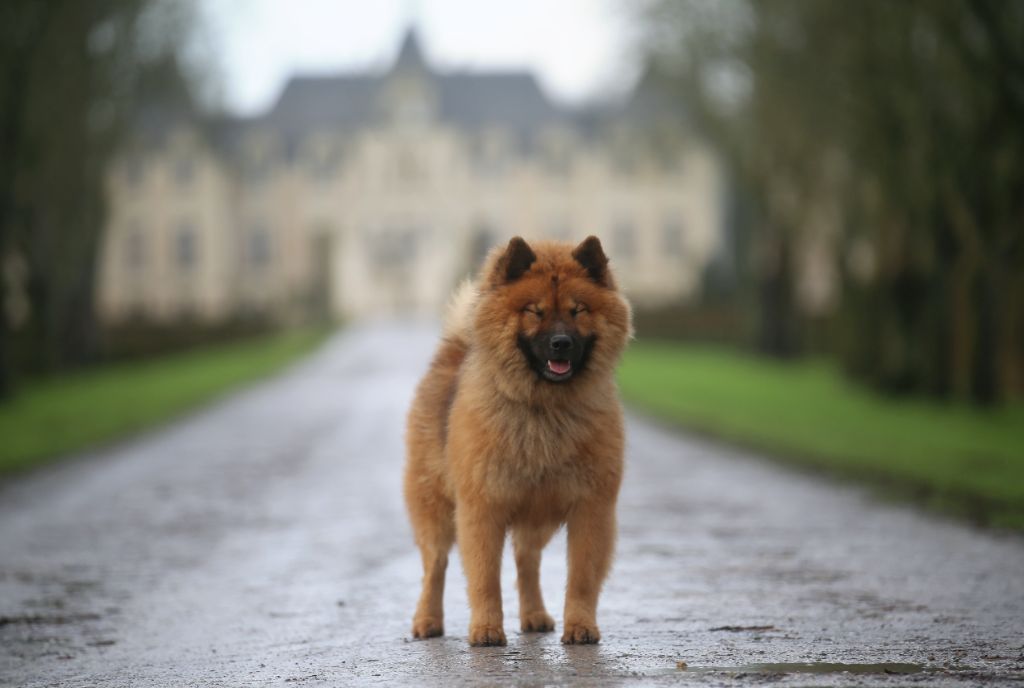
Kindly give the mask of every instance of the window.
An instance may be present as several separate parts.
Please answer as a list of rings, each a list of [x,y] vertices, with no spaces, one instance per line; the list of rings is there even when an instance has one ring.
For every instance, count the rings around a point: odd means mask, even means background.
[[[310,176],[321,183],[327,183],[336,178],[342,166],[344,156],[344,152],[341,144],[335,140],[323,137],[313,137],[306,145],[304,155],[304,163]]]
[[[612,158],[612,166],[616,174],[623,177],[631,177],[636,175],[638,170],[638,158],[637,151],[633,148],[624,144],[613,148],[611,156]]]
[[[259,184],[266,182],[271,175],[277,162],[275,154],[276,149],[269,140],[260,135],[255,135],[244,143],[240,160],[243,177],[248,183]],[[282,150],[282,157],[288,151]]]
[[[131,155],[126,160],[124,164],[124,174],[125,180],[128,186],[133,188],[138,187],[142,183],[144,175],[144,166],[142,161],[138,155]]]
[[[671,175],[679,175],[683,173],[684,169],[684,158],[678,151],[678,147],[666,146],[659,149],[660,153],[658,157],[662,172]]]
[[[174,177],[177,184],[182,187],[188,186],[192,181],[194,174],[194,165],[192,159],[185,156],[180,156],[176,161],[174,165]]]
[[[475,271],[482,263],[484,259],[493,246],[497,245],[498,237],[497,233],[487,222],[478,222],[474,230],[471,245],[471,270]]]
[[[505,173],[511,162],[511,145],[503,131],[493,130],[474,138],[470,145],[470,153],[476,173],[485,177],[498,177]]]
[[[424,170],[422,165],[415,152],[409,148],[402,148],[397,152],[396,161],[396,167],[397,177],[400,182],[406,184],[412,184],[417,182],[420,178],[424,176]]]
[[[417,239],[425,234],[423,230],[414,224],[402,223],[382,227],[368,236],[370,254],[375,263],[377,268],[398,271],[406,270],[414,263],[417,252]]]
[[[134,226],[129,232],[125,238],[124,243],[124,252],[125,266],[130,270],[139,270],[145,265],[145,238],[138,226]]]
[[[623,219],[618,221],[613,229],[612,242],[615,257],[621,260],[625,260],[633,258],[636,252],[636,240],[634,228],[631,222]]]
[[[547,232],[548,237],[553,240],[562,241],[569,241],[571,237],[571,232],[569,223],[564,221],[559,221],[551,224]]]
[[[682,222],[678,216],[673,215],[666,218],[662,227],[661,246],[661,250],[664,255],[672,257],[682,256],[684,253],[684,227]]]
[[[572,160],[568,145],[558,141],[547,146],[544,151],[544,160],[545,166],[549,174],[555,177],[564,177],[569,175],[572,165]]]
[[[186,222],[180,225],[175,236],[175,255],[178,266],[184,271],[192,269],[198,263],[198,255],[197,236],[194,227],[190,224]]]
[[[397,104],[396,111],[396,117],[397,121],[403,124],[419,124],[427,121],[430,114],[430,109],[425,99],[426,94],[409,94],[409,97],[405,97]]]
[[[319,181],[330,181],[337,177],[342,165],[342,152],[337,148],[333,148],[330,152],[326,154],[320,162],[316,173]]]
[[[265,268],[270,262],[270,258],[271,250],[269,233],[265,226],[254,226],[248,233],[246,251],[249,263],[252,267],[260,269]]]
[[[245,163],[244,173],[247,180],[251,183],[256,184],[264,182],[270,176],[271,166],[269,159],[257,156],[251,156]]]

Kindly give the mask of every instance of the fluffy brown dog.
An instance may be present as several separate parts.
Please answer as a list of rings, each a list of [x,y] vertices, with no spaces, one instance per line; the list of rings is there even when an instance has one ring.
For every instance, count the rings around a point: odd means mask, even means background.
[[[630,308],[617,289],[599,240],[590,236],[578,246],[547,242],[529,244],[517,237],[488,257],[475,284],[464,285],[452,304],[441,345],[417,391],[408,419],[405,496],[424,567],[423,589],[413,620],[413,637],[426,638],[443,634],[443,589],[449,551],[457,538],[467,581],[471,610],[470,645],[505,645],[499,571],[505,535],[511,529],[518,574],[521,630],[551,632],[555,622],[545,609],[539,582],[541,550],[561,524],[567,524],[569,571],[564,612],[563,643],[596,643],[601,638],[595,618],[598,596],[612,559],[615,536],[615,507],[623,469],[623,422],[613,369],[632,332]]]

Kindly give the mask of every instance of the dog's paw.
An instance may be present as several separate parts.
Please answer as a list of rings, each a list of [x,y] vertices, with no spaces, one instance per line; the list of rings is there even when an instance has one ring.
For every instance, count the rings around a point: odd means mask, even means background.
[[[596,623],[568,623],[567,621],[561,641],[561,642],[568,645],[579,644],[595,644],[599,642],[601,637]]]
[[[491,625],[481,624],[479,625],[471,626],[469,632],[469,644],[476,647],[483,646],[505,646],[507,642],[505,634],[501,627]]]
[[[555,626],[554,619],[546,612],[542,610],[527,613],[521,617],[521,630],[524,632],[549,632],[554,630]]]
[[[444,634],[443,622],[441,619],[433,617],[420,617],[413,620],[412,634],[415,639],[424,639],[441,636]]]

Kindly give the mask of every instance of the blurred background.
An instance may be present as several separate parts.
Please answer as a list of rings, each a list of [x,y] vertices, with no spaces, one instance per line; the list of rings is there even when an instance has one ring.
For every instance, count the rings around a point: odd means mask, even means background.
[[[0,412],[5,467],[21,467],[155,421],[308,350],[332,325],[374,318],[432,318],[488,249],[516,234],[576,241],[599,235],[636,312],[638,341],[623,367],[622,386],[630,400],[653,413],[780,454],[903,485],[990,521],[1024,524],[1024,2],[1013,0],[802,1],[798,0],[676,0],[483,3],[460,0],[373,3],[265,0],[7,0],[0,7]]]

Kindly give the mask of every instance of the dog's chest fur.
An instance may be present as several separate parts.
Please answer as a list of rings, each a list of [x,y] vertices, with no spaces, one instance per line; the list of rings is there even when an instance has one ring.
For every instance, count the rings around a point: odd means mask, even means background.
[[[542,495],[557,501],[573,500],[586,490],[591,470],[587,454],[587,440],[593,435],[590,421],[568,409],[520,406],[505,413],[492,415],[491,420],[498,441],[491,456],[486,457],[485,489],[493,495],[515,500],[532,499]]]

